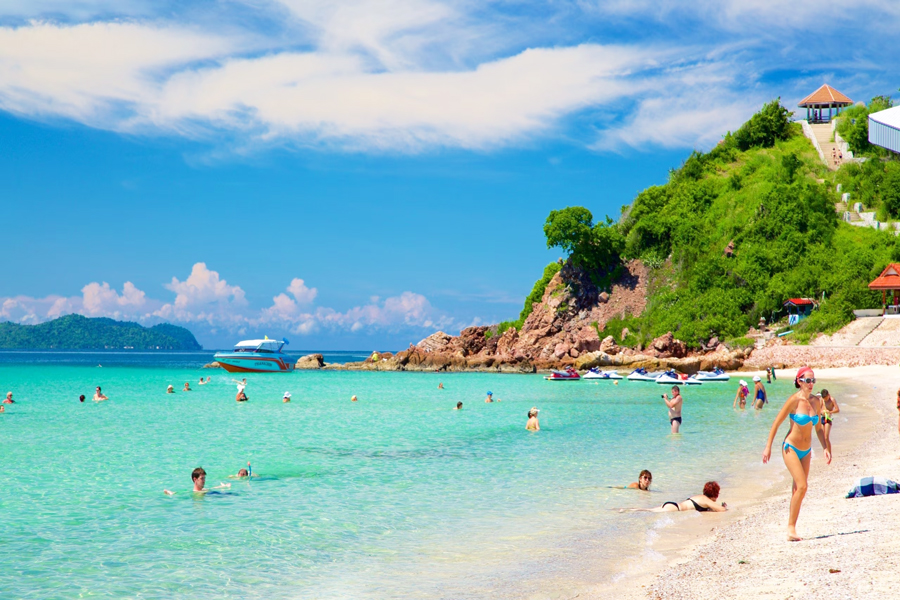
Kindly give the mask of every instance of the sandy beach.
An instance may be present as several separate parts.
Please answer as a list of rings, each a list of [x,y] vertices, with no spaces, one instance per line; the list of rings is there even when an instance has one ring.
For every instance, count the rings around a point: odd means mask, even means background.
[[[860,476],[880,476],[900,481],[900,436],[897,431],[896,391],[900,385],[900,370],[895,366],[818,369],[816,390],[829,385],[844,392],[844,403],[852,407],[847,422],[837,422],[832,432],[834,459],[829,467],[816,440],[808,492],[801,511],[797,529],[805,541],[791,543],[785,540],[791,482],[777,454],[771,463],[784,476],[751,499],[735,500],[725,491],[733,511],[719,515],[696,515],[659,531],[660,540],[649,554],[663,555],[655,561],[648,559],[633,569],[613,590],[594,590],[584,596],[602,598],[621,597],[663,599],[728,598],[858,598],[875,593],[889,593],[896,584],[900,570],[900,494],[845,500],[846,493]],[[771,418],[784,399],[772,398]],[[760,440],[761,455],[766,440]]]

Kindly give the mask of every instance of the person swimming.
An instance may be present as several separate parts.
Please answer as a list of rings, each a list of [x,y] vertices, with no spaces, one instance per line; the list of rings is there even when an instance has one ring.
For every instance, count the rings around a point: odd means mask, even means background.
[[[528,420],[526,424],[526,430],[531,431],[539,431],[540,427],[538,417],[539,410],[535,407],[532,407],[528,413]]]
[[[283,397],[283,403],[289,403],[291,400],[291,394],[289,391],[285,391]]]
[[[205,488],[206,472],[202,467],[197,467],[192,472],[191,476],[193,484],[192,492],[195,494],[206,494],[213,490],[226,489],[231,487],[231,483],[220,483],[220,485],[212,488]],[[171,496],[175,495],[177,492],[164,489],[164,494]]]
[[[190,387],[189,382],[185,382],[184,386],[183,391],[192,391],[192,389]]]
[[[652,480],[652,475],[650,471],[645,469],[640,472],[638,479],[638,481],[628,484],[625,488],[632,489],[638,489],[644,491],[649,491]]]
[[[175,393],[174,386],[171,384],[170,383],[167,387],[166,392],[168,394],[173,394]]]
[[[95,394],[93,397],[93,401],[98,402],[108,400],[108,397],[103,394],[100,386],[97,386],[96,389]]]
[[[6,397],[3,401],[4,404],[11,404],[16,402],[13,399],[13,392],[9,391],[6,396]]]
[[[458,400],[456,407],[455,406],[454,410],[461,410],[463,407],[463,402],[459,401]]]

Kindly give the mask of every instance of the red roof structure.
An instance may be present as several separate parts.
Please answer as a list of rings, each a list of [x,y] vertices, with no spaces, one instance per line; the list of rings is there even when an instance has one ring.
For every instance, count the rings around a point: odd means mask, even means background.
[[[813,305],[813,306],[817,304],[817,302],[813,300],[805,298],[793,298],[785,301],[783,305],[792,304],[798,306]]]
[[[876,290],[900,290],[900,263],[890,263],[879,276],[868,285],[869,289]]]
[[[843,94],[827,84],[823,84],[821,87],[801,101],[798,106],[805,108],[822,108],[844,106],[849,106],[853,104],[853,101]]]

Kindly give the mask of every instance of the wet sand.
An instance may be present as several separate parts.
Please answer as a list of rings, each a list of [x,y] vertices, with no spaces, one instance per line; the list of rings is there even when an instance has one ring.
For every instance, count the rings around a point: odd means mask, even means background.
[[[900,370],[895,366],[818,369],[816,391],[828,386],[842,406],[831,435],[835,458],[828,466],[815,435],[808,491],[798,520],[798,531],[805,541],[792,543],[785,540],[791,480],[777,452],[766,467],[760,463],[766,439],[760,439],[759,454],[722,492],[731,510],[726,513],[652,515],[648,520],[647,547],[640,561],[623,564],[615,585],[583,591],[579,598],[691,599],[700,598],[857,598],[873,593],[891,593],[900,572],[900,494],[854,499],[843,498],[859,477],[878,476],[900,481],[900,435],[897,430],[896,392],[900,384]],[[785,398],[773,398],[766,416],[772,420]]]

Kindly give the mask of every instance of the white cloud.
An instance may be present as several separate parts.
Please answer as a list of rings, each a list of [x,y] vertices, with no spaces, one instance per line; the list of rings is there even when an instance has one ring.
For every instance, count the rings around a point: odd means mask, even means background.
[[[294,278],[291,282],[287,289],[294,297],[297,302],[301,304],[308,304],[313,302],[317,295],[318,291],[316,288],[308,288],[305,284],[303,279]]]
[[[138,289],[130,282],[125,282],[121,296],[105,282],[101,284],[93,282],[82,288],[82,308],[85,315],[92,316],[120,316],[124,314],[132,314],[144,307],[147,303],[145,292]],[[62,310],[62,304],[54,306],[52,310]]]
[[[227,281],[221,278],[218,272],[208,269],[205,263],[200,262],[193,265],[191,272],[187,279],[182,282],[175,277],[164,287],[176,293],[174,305],[177,309],[186,309],[213,303],[242,305],[246,304],[244,291],[238,286],[228,285]]]
[[[218,56],[237,47],[237,43],[187,28],[123,22],[89,23],[68,26],[36,21],[22,27],[0,27],[0,108],[17,114],[32,115],[64,116],[93,126],[125,129],[134,108],[151,104],[158,93],[158,79],[167,69]]]

